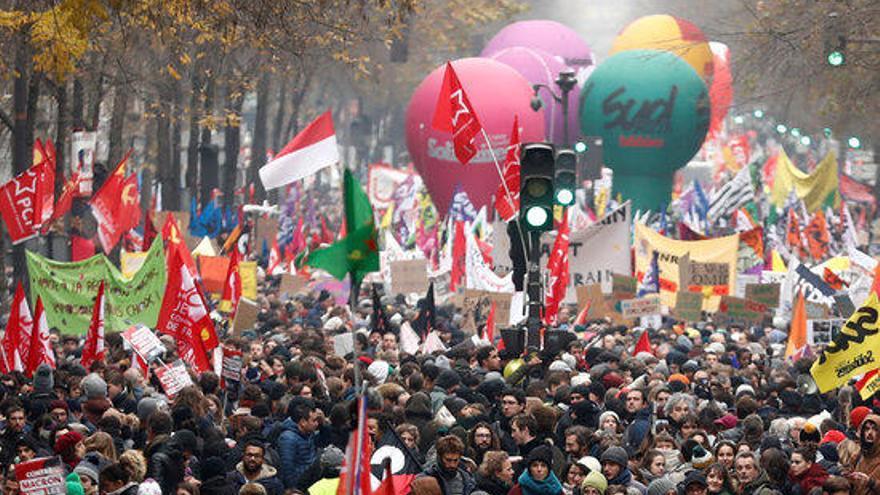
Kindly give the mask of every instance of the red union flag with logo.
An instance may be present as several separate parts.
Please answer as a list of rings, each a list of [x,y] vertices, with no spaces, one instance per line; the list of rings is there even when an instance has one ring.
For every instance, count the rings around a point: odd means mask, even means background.
[[[180,258],[179,252],[175,251],[170,256],[168,280],[157,325],[157,331],[176,338],[179,356],[197,372],[210,371],[211,369],[207,353],[219,345],[217,335],[203,299],[189,270]]]
[[[0,187],[0,211],[14,245],[32,238],[38,234],[44,218],[48,219],[52,213],[52,204],[54,197],[54,184],[49,180],[54,181],[54,170],[52,162],[48,160],[43,160],[17,176]]]
[[[100,189],[91,200],[92,211],[98,223],[98,236],[105,253],[109,253],[118,242],[123,233],[133,228],[139,223],[141,215],[140,204],[140,197],[136,174],[125,178],[127,160],[131,153],[131,149],[120,162],[113,173],[106,180]]]
[[[472,106],[453,68],[451,62],[447,62],[444,75],[432,124],[433,128],[440,131],[451,132],[453,136],[454,153],[459,162],[465,165],[478,153],[474,141],[475,136],[482,131],[482,127]]]

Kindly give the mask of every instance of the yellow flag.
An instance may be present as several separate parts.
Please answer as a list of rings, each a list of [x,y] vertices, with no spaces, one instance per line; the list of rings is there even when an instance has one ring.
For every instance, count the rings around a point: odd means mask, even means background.
[[[877,318],[880,314],[880,302],[876,293],[871,292],[867,300],[849,319],[811,368],[811,373],[822,394],[845,384],[854,376],[865,373],[879,367],[878,354],[880,350],[880,323]]]
[[[392,226],[394,205],[392,203],[386,210],[385,214],[383,216],[380,220],[380,224],[379,227],[383,229],[388,229]]]
[[[771,193],[771,203],[780,208],[784,207],[787,198],[792,190],[795,190],[797,197],[803,200],[809,212],[815,211],[824,207],[830,196],[832,200],[829,204],[835,208],[839,207],[840,201],[837,157],[833,152],[829,152],[809,175],[796,168],[784,151],[780,150],[777,162],[773,187]]]
[[[772,265],[772,272],[780,272],[787,273],[787,269],[785,264],[780,254],[774,249],[772,252],[772,259],[771,257]]]

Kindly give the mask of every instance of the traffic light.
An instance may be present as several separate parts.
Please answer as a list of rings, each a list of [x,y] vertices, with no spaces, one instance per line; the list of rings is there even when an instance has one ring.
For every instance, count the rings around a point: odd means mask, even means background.
[[[574,152],[570,149],[562,149],[557,151],[555,158],[554,185],[556,203],[562,206],[571,206],[575,201],[575,191],[577,183],[576,172],[577,162],[577,158]]]
[[[553,229],[554,180],[554,147],[548,143],[528,143],[523,146],[521,161],[520,178],[520,213],[524,228],[529,231],[548,231]]]
[[[838,67],[844,65],[846,61],[846,47],[847,41],[845,37],[841,35],[831,35],[826,37],[825,46],[825,54],[827,63],[833,67]]]

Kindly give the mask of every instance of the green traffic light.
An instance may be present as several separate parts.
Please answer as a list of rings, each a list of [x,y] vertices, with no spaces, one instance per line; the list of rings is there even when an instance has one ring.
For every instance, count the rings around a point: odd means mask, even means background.
[[[573,192],[569,189],[557,189],[556,193],[556,197],[557,203],[563,206],[571,206],[574,202],[575,197]]]
[[[849,147],[854,149],[858,149],[861,147],[861,143],[859,138],[855,136],[853,136],[848,139],[848,143]]]
[[[823,129],[823,132],[826,138],[831,138],[832,134],[832,129],[827,127]]]
[[[790,132],[792,136],[796,137],[800,137],[801,133],[799,128],[792,128]]]
[[[579,142],[576,142],[574,148],[577,153],[583,153],[587,151],[588,147],[586,143],[581,141],[577,141]]]
[[[830,52],[827,56],[827,63],[833,67],[839,67],[845,63],[845,55],[842,51],[837,50]]]
[[[549,217],[547,212],[544,208],[537,206],[533,206],[528,209],[526,213],[526,220],[530,226],[534,227],[538,227],[544,225],[547,221]]]

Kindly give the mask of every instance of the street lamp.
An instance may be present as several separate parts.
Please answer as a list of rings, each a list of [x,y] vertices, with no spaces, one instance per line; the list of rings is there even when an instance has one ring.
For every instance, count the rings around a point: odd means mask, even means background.
[[[550,86],[544,84],[538,83],[532,85],[534,93],[531,102],[531,108],[536,112],[542,108],[543,104],[542,100],[538,96],[540,89],[545,89],[551,96],[555,102],[561,104],[563,115],[563,129],[564,135],[562,144],[568,147],[569,133],[568,110],[569,94],[573,89],[577,83],[574,71],[561,71],[554,82],[560,89],[562,95],[557,95]]]
[[[783,124],[778,124],[776,127],[776,131],[780,134],[785,134],[787,130],[787,127]]]
[[[861,143],[859,138],[855,136],[853,136],[849,138],[847,142],[850,148],[857,149],[861,148]]]

